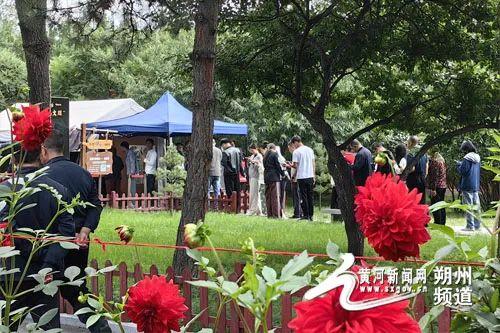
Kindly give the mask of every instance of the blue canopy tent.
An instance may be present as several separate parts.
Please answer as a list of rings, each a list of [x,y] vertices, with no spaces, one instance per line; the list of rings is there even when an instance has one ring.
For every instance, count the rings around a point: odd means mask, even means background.
[[[152,107],[142,112],[123,118],[107,121],[88,123],[86,128],[92,128],[114,130],[123,135],[152,135],[164,137],[192,134],[192,112],[187,109],[183,106],[167,91]],[[219,121],[214,121],[214,135],[247,135],[249,127],[245,124],[237,124]]]

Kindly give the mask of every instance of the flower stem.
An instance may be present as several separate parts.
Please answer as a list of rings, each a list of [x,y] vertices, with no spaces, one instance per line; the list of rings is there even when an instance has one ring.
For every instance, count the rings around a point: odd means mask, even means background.
[[[119,327],[121,333],[125,333],[125,330],[121,321],[117,321],[117,323]]]
[[[219,256],[209,236],[206,237],[206,238],[209,245],[213,253],[219,269],[220,271],[220,272],[226,281],[228,278],[228,276],[223,266]]]
[[[138,248],[137,246],[134,246],[136,258],[138,264],[140,265],[141,261],[140,260]],[[141,269],[141,279],[144,279],[144,275]]]
[[[228,278],[228,276],[224,268],[216,250],[209,236],[206,237],[206,238],[209,245],[211,249],[219,268],[220,272],[226,281]],[[242,322],[244,327],[243,328],[245,332],[251,332],[240,309],[238,303],[236,299],[233,299],[234,304],[239,318]]]

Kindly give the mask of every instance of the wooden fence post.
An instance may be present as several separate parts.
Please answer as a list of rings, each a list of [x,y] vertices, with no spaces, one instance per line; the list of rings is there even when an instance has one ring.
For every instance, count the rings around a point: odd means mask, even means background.
[[[238,209],[237,204],[238,204],[237,199],[237,194],[236,192],[232,192],[231,197],[231,202],[230,206],[231,208],[231,212],[236,213],[234,214],[238,213]]]
[[[423,294],[418,294],[415,301],[414,308],[415,317],[417,321],[420,320],[425,313],[425,299]]]
[[[200,288],[199,292],[200,298],[199,303],[200,301],[200,311],[206,310],[201,314],[200,319],[200,320],[202,327],[209,327],[209,300],[208,289],[206,288]],[[201,272],[199,276],[200,281],[201,280],[207,280],[207,275],[205,272]]]
[[[114,191],[111,192],[110,207],[117,209],[119,208],[118,205],[118,194]]]
[[[91,279],[91,291],[94,295],[99,296],[99,289],[98,276],[93,276],[89,279]],[[98,264],[96,259],[94,259],[91,261],[89,266],[93,268],[97,271],[99,268],[98,269]]]
[[[113,271],[111,271],[109,272],[104,273],[105,277],[105,300],[110,302],[113,298]],[[105,265],[105,267],[113,266],[110,260],[106,260]]]
[[[450,333],[451,325],[451,312],[450,308],[446,307],[445,308],[444,310],[438,318],[438,333]]]
[[[126,295],[128,288],[128,275],[127,266],[125,262],[121,262],[118,266],[119,274],[119,287],[120,297],[122,297]]]
[[[128,279],[132,278],[137,282],[143,279],[144,274],[139,263],[135,264],[133,272],[128,272],[126,263],[120,262],[117,270],[104,273],[104,291],[105,300],[110,301],[118,294],[123,297],[129,288]],[[292,319],[294,299],[301,299],[308,288],[304,288],[294,294],[286,293],[281,297],[281,323],[274,327],[272,304],[266,318],[269,329],[276,329],[280,332],[287,333],[293,332],[287,326]],[[173,279],[179,286],[185,299],[185,304],[188,308],[184,322],[190,321],[196,314],[193,310],[193,286],[186,282],[192,280],[192,274],[186,267],[181,276],[174,277],[174,271],[172,267],[167,267],[166,274],[167,281]],[[223,332],[240,333],[243,324],[238,316],[238,305],[230,301],[228,309],[227,305],[223,307],[219,319],[219,323],[216,332]],[[207,328],[214,324],[214,317],[210,315],[209,308],[211,300],[208,288],[196,288],[199,292],[199,311],[206,309],[200,316],[197,322],[202,328]],[[450,308],[446,307],[444,311],[437,319],[437,333],[450,333],[451,320],[452,316]],[[418,294],[415,302],[414,311],[417,321],[423,316],[428,309],[425,304],[424,294]],[[243,263],[237,262],[234,266],[234,272],[229,275],[229,281],[237,282],[242,273]],[[243,314],[243,319],[249,326],[253,328],[254,317],[248,310],[239,307]],[[92,294],[99,296],[99,277],[95,276],[90,278]],[[70,304],[61,298],[59,304],[61,312],[71,314],[73,310]],[[149,276],[158,275],[158,267],[152,264],[149,269]],[[198,280],[207,281],[207,273],[200,272]],[[98,263],[94,258],[89,265],[98,271]],[[104,266],[109,268],[113,264],[107,259]],[[120,292],[114,292],[114,287],[118,287]],[[127,317],[123,316],[122,320],[129,321]],[[114,283],[115,276],[120,280]]]

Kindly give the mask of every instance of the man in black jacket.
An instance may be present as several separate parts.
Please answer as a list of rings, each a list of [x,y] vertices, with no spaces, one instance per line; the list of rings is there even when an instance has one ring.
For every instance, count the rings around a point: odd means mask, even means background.
[[[62,196],[62,200],[68,202],[70,201],[67,191],[62,185],[45,175],[40,175],[29,184],[29,188],[37,188],[41,190],[23,198],[18,202],[18,206],[30,207],[19,211],[13,219],[13,230],[15,231],[21,228],[29,228],[35,230],[44,230],[48,228],[49,233],[70,237],[74,237],[75,231],[72,216],[66,212],[61,214],[51,223],[58,210],[58,202],[51,192],[40,185],[44,184],[54,189]],[[34,256],[21,283],[18,293],[34,288],[38,283],[27,276],[38,273],[42,269],[48,268],[58,272],[58,278],[65,269],[64,259],[68,251],[56,243],[40,249]],[[59,294],[52,297],[40,291],[17,297],[10,310],[14,310],[25,307],[31,308],[37,306],[30,313],[35,322],[38,322],[39,318],[50,309],[59,308]],[[41,150],[37,149],[33,151],[23,151],[23,157],[24,161],[21,168],[16,171],[16,181],[8,180],[1,184],[20,190],[21,184],[26,182],[26,176],[37,171],[40,166],[39,158]],[[32,250],[32,245],[30,241],[25,239],[14,239],[15,248],[20,251],[20,255],[15,257],[15,267],[21,271],[15,275],[16,285],[21,278],[21,274],[25,268]],[[51,321],[41,327],[46,330],[60,327],[59,312]],[[6,215],[8,207],[0,212],[0,217]],[[48,275],[46,282],[52,280],[52,275]],[[15,157],[16,161],[22,160],[19,155]],[[11,329],[16,330],[17,325]],[[7,260],[8,265],[11,260]]]
[[[372,155],[370,151],[366,148],[357,140],[353,140],[351,145],[356,153],[354,163],[351,167],[353,171],[353,175],[356,186],[364,186],[368,177],[369,177],[372,172],[372,165],[371,167],[372,159]]]
[[[92,204],[85,207],[80,206],[76,208],[73,216],[76,234],[75,234],[80,250],[70,250],[66,258],[66,267],[73,266],[79,267],[83,273],[88,264],[89,250],[89,234],[97,228],[102,210],[102,206],[100,202],[95,184],[89,172],[67,159],[63,155],[64,137],[55,130],[50,137],[43,144],[41,150],[41,159],[42,163],[49,167],[47,173],[49,177],[64,185],[68,189],[69,195],[73,198],[79,194],[82,201]],[[89,305],[80,303],[78,299],[80,292],[84,294],[89,293],[85,283],[81,287],[69,286],[61,286],[61,295],[71,304],[75,311]],[[102,318],[88,329],[93,333],[104,332],[111,332],[106,320]],[[90,314],[83,314],[78,317],[85,324]]]

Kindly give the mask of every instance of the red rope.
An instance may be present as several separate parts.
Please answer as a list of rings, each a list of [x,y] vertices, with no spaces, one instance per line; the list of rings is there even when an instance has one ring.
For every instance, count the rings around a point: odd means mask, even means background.
[[[98,244],[102,246],[108,246],[106,245],[117,246],[142,247],[148,248],[169,249],[188,249],[188,246],[167,245],[148,243],[128,243],[113,241],[102,241],[97,238],[85,241],[80,241],[63,239],[56,237],[42,238],[45,240],[59,242],[84,243],[91,243]],[[440,265],[449,265],[470,266],[483,267],[485,263],[479,262],[447,261],[440,261]],[[300,252],[283,251],[275,250],[264,250],[255,252],[262,254],[286,256],[294,256],[300,254]],[[381,257],[356,256],[356,259],[360,260],[380,262],[386,262],[388,261]],[[221,248],[216,247],[215,250],[219,252],[240,253],[241,249]],[[39,237],[19,235],[13,235],[12,237],[14,238],[30,240],[43,240]],[[424,264],[429,261],[414,258],[409,260],[404,260],[401,262]],[[323,258],[328,258],[327,254],[308,253],[309,256]],[[211,248],[207,247],[198,247],[197,251],[211,251]]]

